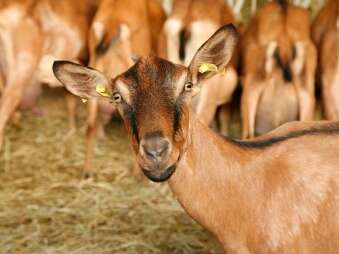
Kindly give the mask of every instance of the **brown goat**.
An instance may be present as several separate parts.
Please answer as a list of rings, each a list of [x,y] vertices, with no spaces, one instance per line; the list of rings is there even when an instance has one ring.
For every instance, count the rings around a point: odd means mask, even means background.
[[[156,50],[158,44],[157,37],[161,31],[165,18],[165,14],[159,0],[102,0],[93,21],[89,34],[90,66],[97,69],[110,76],[114,77],[118,74],[126,70],[133,65],[133,57],[145,56]],[[115,111],[115,107],[106,101],[100,101],[93,99],[89,101],[88,105],[86,157],[84,168],[84,173],[85,177],[92,176],[95,172],[93,168],[93,149],[98,129],[100,135],[104,136],[104,126],[108,123]]]
[[[190,108],[191,98],[199,91],[202,80],[213,76],[215,72],[199,73],[199,67],[205,63],[214,63],[221,70],[225,68],[230,59],[238,37],[235,29],[231,24],[221,28],[198,50],[188,68],[156,57],[142,57],[127,71],[111,80],[99,71],[68,62],[61,61],[54,64],[53,69],[56,76],[66,87],[69,91],[83,98],[99,97],[98,88],[109,97],[101,97],[115,103],[124,121],[130,137],[133,149],[140,167],[148,178],[156,182],[168,180],[171,188],[178,200],[190,216],[200,223],[217,237],[226,253],[315,254],[323,253],[332,254],[339,252],[339,122],[289,123],[260,139],[249,141],[241,141],[223,138],[212,131],[198,120]]]
[[[315,99],[314,94],[314,79],[316,64],[316,51],[310,37],[310,28],[308,12],[304,9],[287,3],[287,1],[273,1],[265,4],[257,13],[251,21],[242,40],[243,58],[243,83],[244,89],[242,97],[241,108],[243,127],[243,138],[253,137],[267,132],[288,121],[313,119]]]
[[[329,0],[327,4],[322,8],[314,22],[312,29],[312,37],[318,49],[318,58],[320,79],[322,90],[322,102],[326,119],[331,120],[339,120],[339,43],[339,2],[336,0]]]
[[[81,61],[85,57],[86,49],[86,38],[90,20],[93,15],[95,5],[89,0],[84,1],[66,0],[55,1],[51,0],[16,0],[10,1],[6,0],[1,2],[0,7],[0,69],[1,67],[0,75],[2,90],[2,96],[0,102],[0,150],[1,150],[4,128],[11,116],[19,106],[29,109],[35,107],[37,99],[41,93],[41,84],[46,83],[51,86],[61,86],[52,74],[52,65],[55,60],[60,59],[68,59],[76,61]],[[66,98],[70,120],[70,124],[71,128],[75,128],[75,105],[69,94]]]
[[[165,37],[160,45],[162,56],[175,63],[188,64],[201,44],[206,40],[221,26],[227,23],[236,23],[232,11],[225,2],[224,0],[174,0],[173,5],[172,12],[165,24],[162,36]],[[234,66],[230,66],[224,74],[217,75],[212,79],[208,80],[208,85],[204,86],[198,96],[194,99],[193,106],[194,110],[201,121],[210,126],[215,117],[218,107],[222,107],[218,116],[219,120],[220,130],[225,136],[228,132],[229,104],[238,81],[237,73]]]

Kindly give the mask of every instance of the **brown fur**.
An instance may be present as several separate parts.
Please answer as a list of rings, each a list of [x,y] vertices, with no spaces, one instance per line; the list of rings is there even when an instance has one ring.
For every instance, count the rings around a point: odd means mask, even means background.
[[[242,43],[243,54],[242,61],[243,65],[244,87],[241,106],[243,126],[243,138],[252,137],[255,135],[262,134],[288,121],[295,120],[312,120],[314,111],[314,76],[316,64],[316,53],[315,48],[310,39],[310,27],[308,14],[305,9],[289,4],[284,8],[276,2],[271,2],[264,5],[252,19],[245,33]]]
[[[167,180],[177,199],[189,215],[215,235],[226,253],[300,254],[337,253],[339,248],[339,147],[339,122],[307,122],[289,123],[266,135],[250,141],[241,141],[222,138],[200,122],[190,108],[191,99],[203,78],[211,77],[211,72],[206,76],[195,72],[200,63],[209,60],[222,68],[229,62],[231,53],[237,40],[234,28],[226,25],[210,38],[196,54],[188,68],[174,64],[156,57],[143,57],[134,66],[111,81],[98,71],[67,62],[56,62],[53,67],[56,77],[74,94],[84,97],[98,97],[94,88],[97,83],[105,84],[106,88],[113,94],[112,98],[125,122],[138,163],[143,172],[153,181],[162,181]],[[150,140],[157,150],[162,141],[168,141],[167,149],[155,158],[146,153],[157,151],[144,149]]]
[[[322,102],[326,119],[331,120],[339,120],[339,98],[337,92],[339,88],[339,15],[339,2],[335,0],[330,0],[320,11],[313,24],[312,29],[312,37],[318,49],[318,61],[319,65],[318,72],[322,89]]]
[[[94,67],[112,77],[128,69],[133,63],[132,58],[149,55],[151,52],[156,53],[158,43],[157,39],[166,17],[159,0],[103,0],[101,3],[93,21],[89,34],[90,62],[90,66]],[[99,134],[104,135],[104,127],[108,122],[116,109],[110,104],[106,102],[100,102],[99,106],[97,101],[93,100],[88,103],[88,118],[87,122],[88,128],[87,134],[86,157],[86,161],[84,167],[85,174],[92,175],[94,172],[92,162],[94,144],[97,130]],[[124,36],[120,28],[125,25],[129,34],[127,38],[121,38]],[[106,47],[101,53],[97,51],[101,47]],[[110,46],[108,46],[113,40],[117,40]],[[102,33],[100,36],[100,30],[102,26]]]

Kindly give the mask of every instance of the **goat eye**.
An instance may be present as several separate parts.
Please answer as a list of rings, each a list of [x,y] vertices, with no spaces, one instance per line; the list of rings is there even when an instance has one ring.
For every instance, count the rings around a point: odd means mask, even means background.
[[[114,93],[112,97],[114,102],[116,103],[120,103],[122,99],[120,94],[118,93]]]
[[[193,83],[192,82],[189,82],[185,83],[185,85],[184,89],[186,92],[190,92],[191,91],[193,87]]]

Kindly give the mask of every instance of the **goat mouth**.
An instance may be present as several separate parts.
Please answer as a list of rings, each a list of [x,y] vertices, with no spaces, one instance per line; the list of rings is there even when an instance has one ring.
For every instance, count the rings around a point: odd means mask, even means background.
[[[160,171],[156,170],[152,171],[149,170],[143,169],[142,170],[145,176],[151,180],[151,181],[156,182],[163,182],[169,179],[175,171],[176,169],[176,164],[173,165],[167,168],[162,172],[160,174],[156,173]]]

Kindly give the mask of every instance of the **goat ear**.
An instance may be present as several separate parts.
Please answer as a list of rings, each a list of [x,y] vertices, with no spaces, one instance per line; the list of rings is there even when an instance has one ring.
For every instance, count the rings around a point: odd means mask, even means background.
[[[238,41],[238,34],[233,24],[229,24],[222,27],[215,32],[198,50],[192,60],[189,66],[189,69],[192,75],[193,83],[197,83],[204,79],[210,78],[219,72],[223,72],[226,66],[229,62],[231,58],[236,45]]]
[[[70,92],[75,95],[85,99],[100,97],[110,97],[111,92],[111,88],[109,80],[100,72],[94,69],[90,68],[74,63],[66,61],[55,61],[53,65],[53,71],[55,76],[66,88]]]

